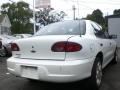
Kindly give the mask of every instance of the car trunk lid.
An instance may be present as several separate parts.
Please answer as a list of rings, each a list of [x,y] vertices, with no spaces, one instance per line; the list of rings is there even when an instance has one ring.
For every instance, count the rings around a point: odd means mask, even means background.
[[[50,35],[46,36],[38,36],[30,38],[20,40],[16,41],[16,42],[20,49],[20,51],[14,52],[13,51],[14,56],[15,54],[20,56],[19,57],[19,58],[28,59],[44,60],[64,60],[65,58],[65,52],[53,52],[51,49],[51,48],[56,42],[65,41],[69,41],[67,40],[71,37],[73,37],[73,35]]]

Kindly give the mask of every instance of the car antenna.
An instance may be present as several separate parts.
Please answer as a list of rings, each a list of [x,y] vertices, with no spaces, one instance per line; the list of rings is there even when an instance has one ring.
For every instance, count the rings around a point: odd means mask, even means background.
[[[80,29],[80,20],[82,19],[79,18],[80,14],[79,9],[80,11],[79,6],[79,0],[77,0],[78,11],[78,15],[79,27],[79,31]],[[80,38],[81,36],[81,30],[80,32]]]
[[[80,36],[81,38],[81,34],[80,23],[80,18],[79,20],[79,24]]]

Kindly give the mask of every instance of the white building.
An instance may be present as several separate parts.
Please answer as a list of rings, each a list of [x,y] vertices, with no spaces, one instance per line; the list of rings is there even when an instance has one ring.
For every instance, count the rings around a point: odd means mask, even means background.
[[[35,7],[38,8],[46,8],[51,7],[51,0],[35,0]]]
[[[120,15],[111,15],[107,17],[108,19],[108,31],[110,35],[114,34],[112,35],[117,35],[117,39],[115,39],[117,43],[118,47],[120,47]]]
[[[10,30],[11,25],[10,21],[7,15],[0,15],[0,34],[9,34],[7,35],[11,34],[11,28]]]

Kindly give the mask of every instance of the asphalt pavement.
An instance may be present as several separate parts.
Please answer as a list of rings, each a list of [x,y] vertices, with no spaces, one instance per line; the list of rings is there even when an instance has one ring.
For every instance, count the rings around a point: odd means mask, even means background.
[[[32,82],[24,78],[16,77],[8,72],[7,70],[6,61],[7,58],[4,58],[0,57],[0,90],[89,90],[89,88],[86,89],[86,84],[85,86],[86,82],[85,84],[86,81],[77,82],[71,83],[65,83],[61,84],[51,83],[39,81],[35,82]],[[120,90],[120,59],[119,59],[118,64],[113,65],[113,64],[110,63],[104,70],[103,74],[104,74],[101,87],[100,90]],[[119,56],[120,58],[120,50],[119,52]]]

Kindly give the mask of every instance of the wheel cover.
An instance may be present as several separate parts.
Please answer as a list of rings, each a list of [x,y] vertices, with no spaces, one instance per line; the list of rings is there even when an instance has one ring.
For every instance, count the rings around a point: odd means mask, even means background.
[[[96,70],[96,82],[98,86],[100,86],[102,78],[102,66],[100,62],[98,62]]]

